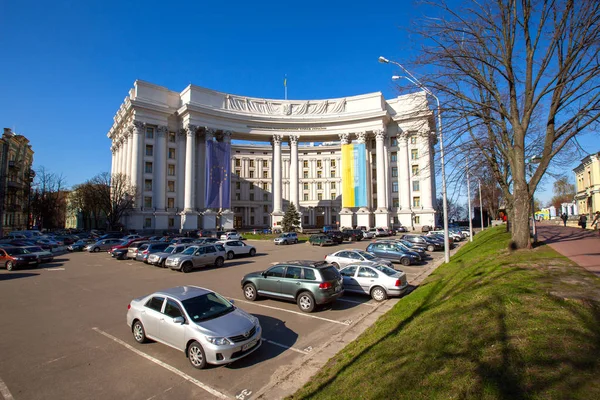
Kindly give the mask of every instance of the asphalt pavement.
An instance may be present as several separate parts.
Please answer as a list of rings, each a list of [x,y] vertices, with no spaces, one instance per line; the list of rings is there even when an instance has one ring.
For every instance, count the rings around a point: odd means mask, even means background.
[[[600,276],[600,235],[598,231],[588,230],[567,226],[546,224],[542,223],[537,226],[538,240],[543,242],[548,245],[561,254],[567,257],[577,264],[593,273],[597,276]]]

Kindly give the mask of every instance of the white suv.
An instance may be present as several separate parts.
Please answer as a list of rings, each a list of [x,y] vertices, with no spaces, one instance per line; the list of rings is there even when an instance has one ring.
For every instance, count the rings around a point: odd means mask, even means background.
[[[219,239],[222,240],[242,240],[242,236],[236,231],[232,230],[233,231],[229,231],[221,235]]]

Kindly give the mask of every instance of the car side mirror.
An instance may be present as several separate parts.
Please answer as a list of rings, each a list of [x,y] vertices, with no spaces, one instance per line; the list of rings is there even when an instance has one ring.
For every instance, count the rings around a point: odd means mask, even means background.
[[[231,299],[228,299],[228,300],[232,305],[235,304],[235,300]]]
[[[173,323],[178,324],[184,324],[185,322],[185,321],[184,317],[181,316],[173,318]]]
[[[261,276],[264,277],[266,277],[266,272],[261,272]]]

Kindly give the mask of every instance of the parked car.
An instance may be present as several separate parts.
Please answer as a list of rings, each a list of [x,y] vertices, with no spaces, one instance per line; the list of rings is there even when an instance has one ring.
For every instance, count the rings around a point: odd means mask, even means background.
[[[326,235],[330,237],[335,244],[342,244],[344,240],[344,235],[341,231],[331,230],[327,232]]]
[[[83,251],[84,248],[90,244],[92,244],[96,242],[96,240],[92,239],[80,239],[74,243],[68,246],[67,245],[67,250],[73,252]]]
[[[421,257],[415,252],[405,251],[393,243],[388,241],[382,242],[378,242],[369,244],[366,250],[378,257],[391,260],[393,262],[398,262],[405,266],[411,265],[421,261]]]
[[[398,271],[383,264],[374,264],[366,265],[362,263],[351,264],[340,270],[345,291],[370,295],[376,301],[382,301],[392,296],[399,296],[407,292],[408,286],[406,275],[403,271]]]
[[[317,305],[325,304],[335,301],[344,294],[342,279],[337,269],[332,265],[324,261],[308,261],[300,260],[280,263],[271,267],[264,271],[255,272],[248,274],[242,279],[241,284],[244,296],[248,301],[253,301],[262,296],[292,301],[296,302],[302,312],[312,312]]]
[[[128,246],[128,250],[125,259],[133,259],[135,260],[139,249],[142,245],[148,243],[149,241],[144,239],[143,240],[135,241]]]
[[[342,231],[345,240],[352,241],[361,241],[364,237],[363,232],[360,230],[349,229]]]
[[[104,234],[98,238],[101,240],[106,239],[122,239],[125,234],[126,233],[120,232],[111,232]]]
[[[148,259],[149,255],[155,253],[164,251],[170,244],[163,242],[150,242],[143,245],[139,247],[136,256],[136,261],[141,261],[148,264]]]
[[[402,236],[402,239],[412,243],[421,244],[426,246],[427,251],[439,250],[444,248],[443,243],[441,244],[437,241],[430,240],[426,240],[426,236],[413,234],[406,234]]]
[[[128,240],[138,239],[142,238],[142,236],[138,234],[130,234],[122,237],[122,240]]]
[[[426,253],[425,248],[413,246],[412,247],[407,245],[406,243],[401,240],[395,239],[390,239],[390,241],[394,243],[402,249],[402,250],[410,252],[414,252],[418,254],[423,261],[426,258],[431,257]]]
[[[451,241],[456,242],[458,242],[464,239],[463,235],[450,230],[448,230],[448,235]],[[444,230],[436,230],[434,231],[432,230],[427,233],[427,236],[439,236],[444,237]]]
[[[126,321],[132,331],[134,339],[139,343],[143,343],[150,339],[175,348],[185,353],[192,366],[199,369],[205,368],[207,364],[228,364],[249,355],[260,347],[262,330],[258,319],[237,307],[220,295],[210,290],[193,286],[181,286],[160,291],[132,300],[128,307]]]
[[[211,265],[218,267],[223,267],[226,256],[225,248],[221,245],[216,243],[214,244],[195,245],[189,247],[182,252],[168,257],[165,262],[165,266],[175,270],[179,270],[185,273],[192,271],[192,269],[199,267]]]
[[[366,239],[370,239],[375,238],[375,232],[373,231],[367,230],[363,230],[363,237]]]
[[[255,256],[256,254],[256,248],[253,246],[245,243],[240,240],[224,240],[217,242],[225,247],[226,255],[228,260],[232,259],[236,256],[244,255]]]
[[[220,235],[219,238],[221,240],[242,240],[242,237],[237,231],[233,230]]]
[[[344,267],[349,264],[360,262],[365,262],[378,263],[386,265],[392,267],[392,262],[390,261],[376,256],[363,250],[357,249],[348,249],[342,250],[330,254],[325,257],[325,261],[332,264],[335,267],[339,269]]]
[[[298,238],[297,233],[293,232],[286,232],[284,233],[283,233],[278,237],[274,239],[274,244],[278,245],[281,244],[283,245],[292,244],[298,243]]]
[[[84,250],[86,250],[89,252],[93,252],[106,251],[112,247],[116,244],[123,242],[119,239],[115,239],[114,238],[110,239],[103,239],[96,242],[85,247]]]
[[[46,250],[43,250],[41,247],[37,246],[23,246],[22,248],[33,254],[37,256],[39,264],[52,262],[54,259],[54,254]]]
[[[0,247],[0,262],[8,271],[12,271],[18,267],[33,265],[37,265],[39,261],[37,256],[20,247]]]
[[[387,229],[381,228],[372,228],[368,231],[371,232],[373,235],[373,237],[384,237],[389,236],[389,233]]]
[[[316,235],[311,235],[307,243],[311,244],[312,245],[320,245],[318,246],[332,245],[334,244],[333,239],[328,236],[325,234],[314,234]]]
[[[193,241],[192,244],[205,244],[216,243],[220,241],[220,239],[213,237],[202,237],[204,238],[200,238]]]
[[[174,237],[176,238],[172,238],[169,243],[172,244],[193,243],[197,240],[196,238],[186,237]]]
[[[170,244],[164,251],[160,252],[153,253],[148,256],[148,263],[154,265],[162,267],[166,267],[165,262],[166,258],[174,254],[180,253],[190,246],[189,244],[176,244],[172,245]]]
[[[399,242],[400,243],[404,244],[406,246],[411,250],[417,250],[426,251],[429,244],[427,242],[421,243],[410,242],[410,241],[404,239],[400,239]]]

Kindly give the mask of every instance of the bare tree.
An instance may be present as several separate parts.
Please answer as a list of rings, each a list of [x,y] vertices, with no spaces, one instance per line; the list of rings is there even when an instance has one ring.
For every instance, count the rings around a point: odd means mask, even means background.
[[[36,176],[31,197],[31,212],[34,220],[39,229],[51,229],[64,228],[66,219],[66,200],[68,193],[65,188],[66,181],[62,174],[58,175],[47,170],[42,165],[36,172]]]
[[[111,176],[107,171],[96,176],[89,181],[91,191],[89,195],[97,202],[97,207],[103,212],[106,217],[107,223],[109,229],[115,229],[121,225],[121,220],[124,215],[136,205],[138,195],[138,191],[136,187],[131,184],[127,176],[123,174],[115,174]]]
[[[428,3],[441,11],[441,18],[431,18],[420,21],[416,32],[424,38],[424,46],[416,64],[426,66],[428,74],[422,79],[442,100],[446,134],[453,141],[458,137],[478,148],[503,193],[516,246],[522,248],[530,245],[529,226],[531,199],[536,188],[551,163],[576,135],[594,128],[600,117],[600,70],[599,59],[600,37],[600,3],[596,0],[495,0],[465,0],[461,9],[451,8],[444,1]],[[540,156],[536,165],[526,163],[533,155]]]
[[[553,191],[554,195],[551,200],[551,205],[555,207],[559,211],[561,208],[561,203],[570,203],[574,200],[576,193],[575,185],[571,183],[567,177],[563,176],[555,181],[553,187]]]

